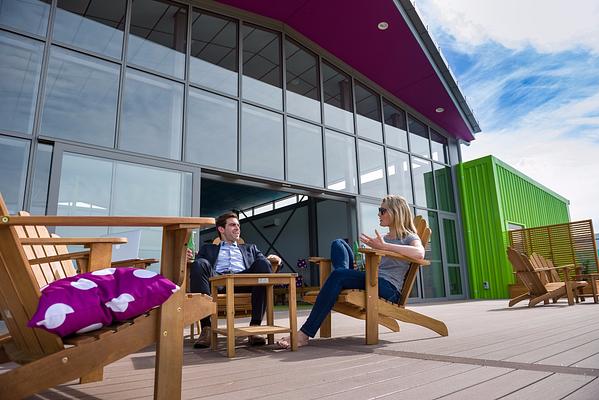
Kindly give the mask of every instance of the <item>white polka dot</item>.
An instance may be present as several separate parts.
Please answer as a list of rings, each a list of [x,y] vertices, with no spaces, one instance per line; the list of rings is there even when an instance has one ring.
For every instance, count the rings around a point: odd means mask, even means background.
[[[100,276],[109,275],[113,275],[115,272],[116,268],[107,268],[103,269],[95,271],[92,272],[92,275]]]
[[[122,294],[108,302],[105,303],[105,306],[109,308],[114,312],[122,312],[126,311],[128,307],[128,303],[134,301],[135,299],[133,296],[127,293],[122,293]]]
[[[175,293],[180,290],[180,286],[177,285],[176,284],[174,289],[172,289],[172,293]]]
[[[96,283],[90,280],[84,278],[80,278],[76,281],[70,282],[71,286],[72,286],[78,289],[83,290],[88,290],[97,287]]]
[[[68,305],[63,303],[56,303],[47,308],[45,312],[45,319],[38,322],[37,323],[38,326],[43,325],[48,329],[52,329],[56,328],[60,326],[64,323],[67,314],[74,313],[74,309]]]
[[[78,330],[76,333],[84,333],[99,329],[103,327],[103,324],[101,323],[94,323]]]
[[[154,277],[159,274],[156,274],[158,273],[149,270],[141,269],[135,269],[133,273],[133,275],[139,278],[147,279],[150,278]]]

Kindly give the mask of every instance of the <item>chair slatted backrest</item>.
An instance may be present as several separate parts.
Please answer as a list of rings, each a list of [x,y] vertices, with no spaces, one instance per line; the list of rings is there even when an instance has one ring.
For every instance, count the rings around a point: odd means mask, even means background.
[[[535,269],[544,268],[553,268],[554,266],[553,262],[539,254],[533,253],[529,258],[531,264]],[[539,274],[543,283],[556,282],[560,282],[561,278],[556,270],[549,270],[545,271],[539,271]]]
[[[408,300],[414,285],[421,264],[411,263],[404,279],[404,282],[401,291],[401,297],[398,304],[402,307],[404,307]],[[416,232],[422,243],[423,247],[428,246],[432,231],[428,226],[426,220],[421,216],[416,216],[414,219],[414,224],[416,228]]]
[[[516,273],[519,278],[533,296],[540,295],[548,292],[546,289],[538,274],[534,269],[528,258],[511,247],[508,247],[507,251],[508,257]]]
[[[36,311],[40,295],[40,287],[37,279],[30,268],[27,256],[21,245],[15,227],[0,224],[0,312],[7,326],[17,351],[22,359],[36,359],[45,354],[50,354],[65,348],[60,338],[43,330],[28,328],[27,323]],[[8,210],[0,194],[0,216],[8,216]]]
[[[49,263],[37,264],[31,265],[31,269],[41,288],[42,287],[56,280],[67,277],[74,276],[77,272],[72,260],[64,260]],[[28,259],[40,258],[63,254],[67,254],[69,252],[66,245],[24,245],[23,247]],[[48,229],[44,226],[16,226],[15,228],[19,237],[24,238],[43,238],[58,237],[57,235],[49,233]],[[17,215],[24,216],[31,215],[25,211],[20,211]]]

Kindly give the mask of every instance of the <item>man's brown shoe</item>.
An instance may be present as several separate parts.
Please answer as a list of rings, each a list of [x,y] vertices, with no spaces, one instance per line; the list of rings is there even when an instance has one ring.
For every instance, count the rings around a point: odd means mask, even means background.
[[[200,348],[206,348],[210,347],[211,343],[211,328],[209,327],[204,327],[202,329],[199,337],[194,344],[193,347],[197,349]]]
[[[266,341],[264,337],[259,335],[252,335],[248,337],[248,341],[249,345],[254,346],[261,346],[266,344]]]

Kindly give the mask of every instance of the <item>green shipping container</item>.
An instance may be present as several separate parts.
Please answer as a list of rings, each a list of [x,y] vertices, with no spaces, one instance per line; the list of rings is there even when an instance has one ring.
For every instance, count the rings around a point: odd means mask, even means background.
[[[467,256],[470,290],[470,297],[478,299],[499,299],[508,298],[508,285],[515,282],[512,266],[507,259],[506,250],[508,243],[507,230],[512,229],[527,228],[569,222],[569,201],[494,157],[487,156],[478,159],[458,164],[457,171],[464,231],[464,238]]]

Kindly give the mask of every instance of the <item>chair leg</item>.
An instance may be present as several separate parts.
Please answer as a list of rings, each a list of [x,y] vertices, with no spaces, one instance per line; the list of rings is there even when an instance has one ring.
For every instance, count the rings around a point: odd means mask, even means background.
[[[521,301],[526,299],[530,297],[528,293],[526,293],[517,296],[509,301],[508,307],[511,307]]]
[[[103,380],[103,368],[101,367],[91,372],[87,374],[86,374],[80,378],[80,384],[90,383],[95,382],[99,382]]]
[[[331,338],[332,333],[331,314],[332,313],[329,313],[323,322],[320,327],[320,337],[323,338]]]

